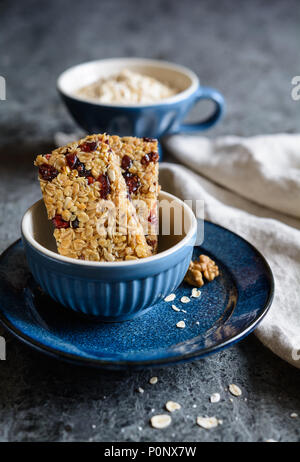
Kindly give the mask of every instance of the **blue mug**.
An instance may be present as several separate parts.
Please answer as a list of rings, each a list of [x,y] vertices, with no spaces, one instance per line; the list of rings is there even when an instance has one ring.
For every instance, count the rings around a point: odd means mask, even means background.
[[[185,67],[175,64],[157,60],[134,58],[118,58],[93,61],[81,64],[70,68],[60,75],[57,82],[57,88],[70,113],[78,124],[89,133],[99,133],[104,132],[121,136],[129,136],[159,138],[166,135],[182,132],[189,133],[205,130],[215,125],[222,115],[224,108],[224,98],[216,89],[201,86],[198,78],[194,72]],[[102,103],[75,94],[80,88],[94,82],[100,78],[116,74],[124,69],[128,69],[138,73],[148,75],[166,83],[179,90],[178,94],[153,104],[136,104]],[[213,113],[206,119],[196,123],[184,123],[184,119],[193,106],[199,101],[204,99],[212,100],[215,104]]]

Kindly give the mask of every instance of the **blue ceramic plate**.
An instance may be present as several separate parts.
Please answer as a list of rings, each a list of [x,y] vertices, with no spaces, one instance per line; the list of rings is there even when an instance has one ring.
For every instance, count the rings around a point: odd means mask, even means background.
[[[266,314],[272,302],[274,287],[273,277],[267,262],[255,248],[239,236],[219,226],[205,221],[205,239],[203,245],[194,249],[194,257],[202,253],[208,254],[216,261],[220,269],[220,276],[201,288],[201,298],[191,298],[190,303],[184,304],[180,301],[182,296],[190,296],[192,288],[184,283],[177,289],[175,302],[160,302],[142,316],[130,321],[106,324],[80,316],[56,303],[41,291],[31,276],[26,263],[23,247],[20,239],[4,252],[0,260],[0,319],[4,326],[25,343],[40,351],[60,359],[78,364],[113,369],[138,368],[160,366],[198,359],[231,345],[243,338],[253,330]],[[183,319],[186,325],[184,329],[177,328],[176,323]],[[172,303],[184,311],[176,312],[171,308]]]

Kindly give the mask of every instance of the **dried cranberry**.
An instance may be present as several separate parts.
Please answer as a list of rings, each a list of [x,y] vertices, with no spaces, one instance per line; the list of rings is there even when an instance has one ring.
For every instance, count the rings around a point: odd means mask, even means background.
[[[129,172],[126,172],[122,174],[126,182],[129,193],[132,194],[132,193],[137,191],[139,188],[141,184],[138,176]]]
[[[59,173],[57,169],[50,165],[46,164],[42,164],[39,168],[39,173],[42,178],[47,181],[52,181]]]
[[[79,146],[80,150],[84,152],[90,152],[95,151],[96,147],[97,149],[98,142],[94,141],[90,142],[86,142],[80,145]]]
[[[106,199],[108,195],[109,193],[110,195],[111,189],[110,182],[108,176],[105,174],[101,174],[98,178],[97,180],[100,184],[100,196],[102,199]]]
[[[68,153],[66,156],[66,160],[69,167],[72,169],[76,168],[76,165],[78,161],[78,159],[75,153]]]
[[[148,217],[148,222],[152,224],[156,224],[157,222],[157,218],[156,214],[151,211]]]
[[[157,162],[159,158],[159,154],[156,152],[151,152],[147,154],[141,159],[141,162],[142,164],[147,166],[151,162],[155,163]]]
[[[141,162],[142,164],[146,166],[150,163],[150,159],[148,154],[146,154],[142,157]]]
[[[85,165],[84,163],[77,161],[76,166],[76,168],[78,172],[79,176],[83,177],[87,177],[91,176],[91,170],[86,170]]]
[[[85,165],[85,164],[79,161],[78,158],[75,153],[70,153],[66,155],[66,159],[69,167],[72,169],[77,169],[78,173],[79,176],[89,178],[87,177],[91,177],[91,170],[86,170]]]
[[[153,248],[151,249],[154,249],[156,245],[156,241],[154,240],[152,240],[148,238],[147,237],[146,241],[149,246]]]
[[[155,163],[159,160],[159,156],[158,152],[150,152],[149,155],[151,162]]]
[[[54,223],[55,228],[61,229],[62,228],[69,228],[70,226],[70,222],[62,219],[61,215],[54,215],[56,216],[52,219],[53,225]]]
[[[88,183],[89,185],[94,183],[95,182],[95,178],[93,176],[89,176],[87,177]]]
[[[132,160],[128,155],[124,155],[122,159],[121,164],[122,169],[127,170],[130,168],[131,168],[132,164]]]
[[[44,156],[48,161],[51,157],[51,154],[47,154]]]
[[[156,142],[157,140],[155,138],[143,137],[143,141],[148,142]]]
[[[77,229],[79,226],[79,220],[76,218],[74,218],[76,219],[71,222],[72,228]]]

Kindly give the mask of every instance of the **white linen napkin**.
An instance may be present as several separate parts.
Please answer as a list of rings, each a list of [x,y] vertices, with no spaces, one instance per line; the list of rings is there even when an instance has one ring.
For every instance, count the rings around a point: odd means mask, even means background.
[[[162,163],[160,169],[160,182],[163,189],[183,199],[205,199],[205,218],[223,226],[241,235],[259,249],[269,262],[275,278],[275,296],[271,309],[255,332],[259,339],[276,354],[296,367],[300,368],[300,135],[279,134],[244,138],[229,136],[212,140],[202,137],[193,137],[178,135],[167,138],[164,143],[167,148],[178,160],[189,168],[178,164]]]

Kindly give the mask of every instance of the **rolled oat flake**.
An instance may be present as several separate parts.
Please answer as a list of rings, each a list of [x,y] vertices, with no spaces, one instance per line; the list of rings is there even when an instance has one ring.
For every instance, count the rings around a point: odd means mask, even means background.
[[[201,294],[201,291],[196,288],[194,288],[193,287],[191,296],[195,298],[199,298]]]
[[[210,397],[210,402],[212,403],[216,403],[220,401],[220,394],[218,393],[213,393]]]
[[[169,302],[173,301],[176,297],[176,295],[172,293],[165,297],[164,301]]]
[[[229,386],[229,390],[232,395],[237,396],[237,397],[242,395],[242,391],[241,390],[238,386],[234,384],[230,384]]]
[[[178,312],[181,310],[173,304],[172,307],[173,310],[177,312]]]
[[[189,303],[190,301],[189,297],[185,296],[184,295],[181,299],[181,302],[184,303]]]
[[[169,426],[172,420],[170,416],[166,414],[159,414],[161,415],[156,415],[152,417],[151,416],[150,422],[153,428],[160,429],[167,428],[165,427]]]
[[[197,417],[197,424],[201,427],[206,429],[210,429],[218,426],[218,419],[215,417]]]
[[[181,405],[179,403],[172,401],[168,401],[165,406],[166,408],[169,412],[173,412],[177,410],[181,409]]]

